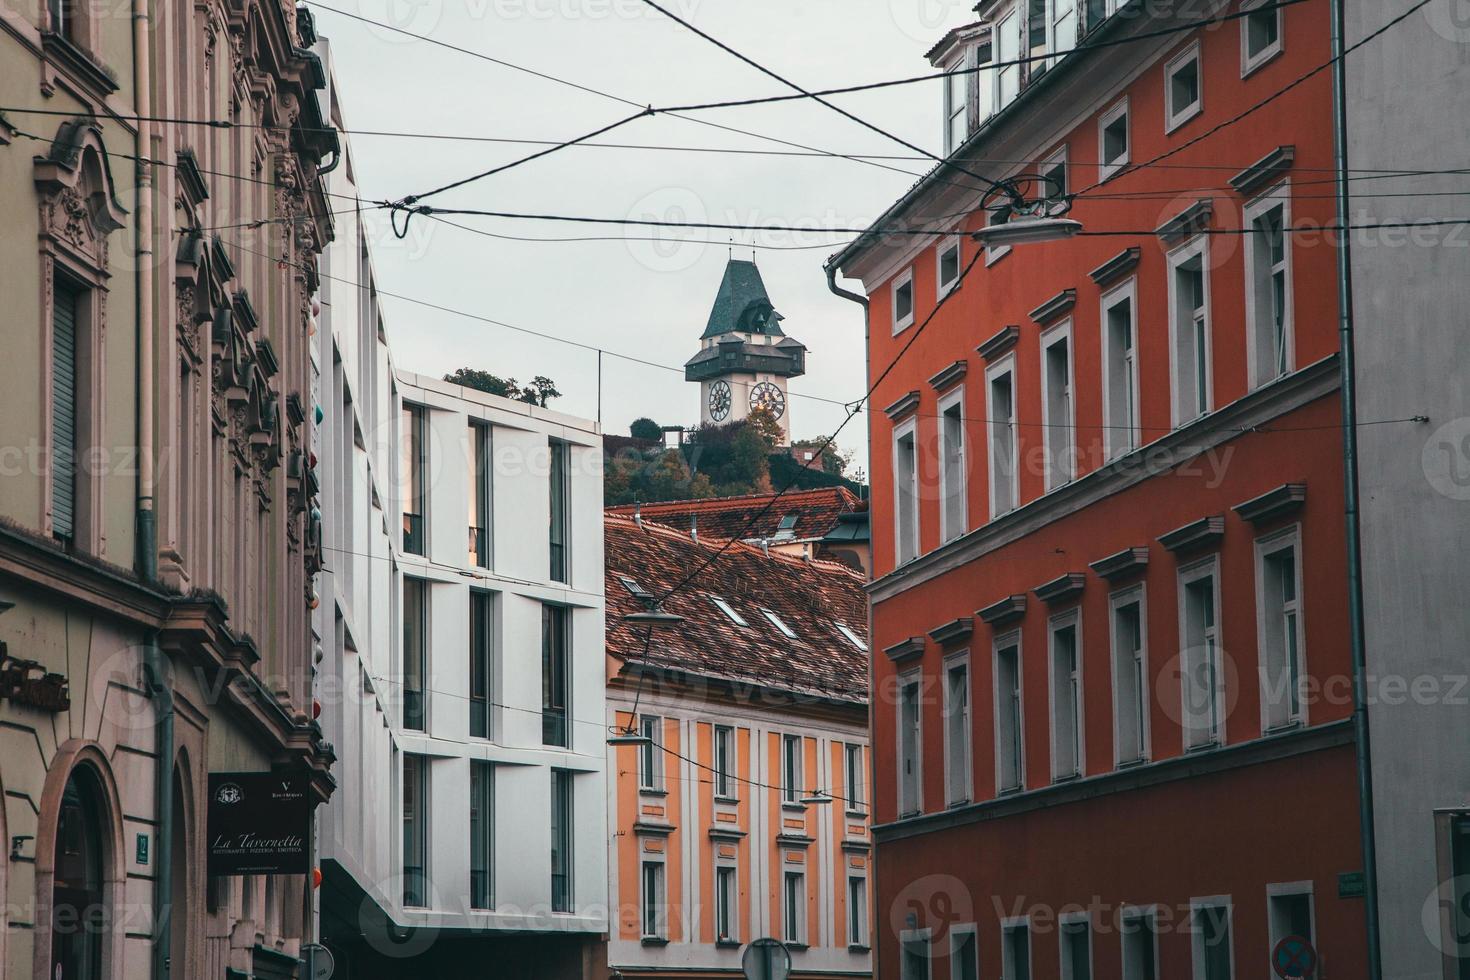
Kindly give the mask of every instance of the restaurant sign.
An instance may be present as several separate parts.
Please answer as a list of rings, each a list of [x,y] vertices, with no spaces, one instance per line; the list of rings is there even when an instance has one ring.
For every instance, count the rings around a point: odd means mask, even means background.
[[[209,840],[208,873],[213,876],[268,874],[303,874],[308,872],[311,819],[307,777],[303,774],[267,772],[209,773],[208,834]]]

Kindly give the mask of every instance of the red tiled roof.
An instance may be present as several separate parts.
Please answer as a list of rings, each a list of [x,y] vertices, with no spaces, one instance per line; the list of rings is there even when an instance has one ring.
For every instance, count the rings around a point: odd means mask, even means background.
[[[648,664],[702,676],[859,703],[867,701],[867,656],[840,632],[839,622],[867,643],[867,606],[862,576],[842,564],[764,552],[760,547],[737,542],[663,605],[666,611],[686,618],[679,626],[655,628],[648,652]],[[646,629],[624,624],[622,617],[648,608],[623,579],[629,579],[648,594],[660,595],[675,587],[725,543],[701,537],[698,542],[672,528],[608,512],[605,518],[607,654],[625,661],[642,662]],[[725,600],[748,624],[740,627],[712,602],[712,595]],[[788,639],[762,612],[769,609],[798,636]]]
[[[837,523],[840,514],[858,510],[862,504],[861,499],[843,486],[787,492],[775,500],[769,511],[756,518],[776,495],[771,493],[608,507],[606,513],[631,517],[637,511],[646,519],[687,533],[696,517],[699,537],[723,540],[735,538],[750,541],[775,538],[784,515],[795,514],[797,518],[791,539],[806,540],[824,538]]]

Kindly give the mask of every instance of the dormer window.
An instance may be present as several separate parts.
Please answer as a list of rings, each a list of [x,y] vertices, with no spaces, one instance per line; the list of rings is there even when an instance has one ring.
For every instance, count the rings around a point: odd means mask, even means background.
[[[963,144],[970,134],[970,107],[975,89],[974,84],[976,73],[972,70],[974,66],[974,50],[963,50],[957,59],[944,70],[950,72],[945,81],[945,111],[946,117],[945,154],[952,154]]]

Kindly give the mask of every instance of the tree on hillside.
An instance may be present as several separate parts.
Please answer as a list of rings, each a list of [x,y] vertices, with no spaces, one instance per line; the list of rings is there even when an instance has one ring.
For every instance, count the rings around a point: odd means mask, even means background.
[[[545,376],[537,376],[524,386],[514,378],[503,378],[482,370],[471,368],[460,368],[451,374],[445,375],[444,380],[455,384],[545,408],[551,398],[561,397],[562,393],[557,390],[553,381]]]
[[[630,435],[635,438],[649,440],[662,440],[663,434],[661,427],[652,419],[645,417],[640,417],[632,422],[630,426]]]

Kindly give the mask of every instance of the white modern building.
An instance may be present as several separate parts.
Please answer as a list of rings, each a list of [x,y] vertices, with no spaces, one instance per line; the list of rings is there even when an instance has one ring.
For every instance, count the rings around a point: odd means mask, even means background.
[[[361,214],[341,215],[323,266],[323,328],[316,339],[320,381],[324,572],[315,616],[322,652],[317,678],[322,727],[337,751],[340,792],[320,820],[322,937],[336,957],[338,978],[458,975],[471,964],[495,963],[509,975],[553,978],[602,976],[607,932],[601,436],[595,425],[550,410],[394,370],[373,281],[370,238]],[[329,179],[334,194],[355,195],[349,154]]]

